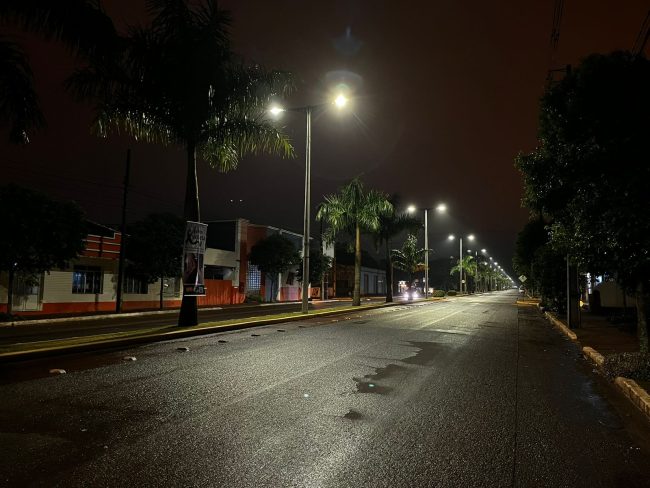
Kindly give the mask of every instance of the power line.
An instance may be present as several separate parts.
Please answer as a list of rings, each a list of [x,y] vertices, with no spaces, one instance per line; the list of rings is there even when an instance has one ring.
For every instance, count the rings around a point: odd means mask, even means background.
[[[645,17],[645,18],[638,33],[633,46],[632,52],[635,56],[639,56],[643,54],[646,44],[650,36],[650,9]]]
[[[565,0],[555,0],[552,25],[550,38],[549,61],[549,67],[546,80],[549,84],[553,82],[553,73],[560,71],[564,71],[564,69],[559,70],[555,69],[556,55],[559,43],[561,26],[563,14]]]

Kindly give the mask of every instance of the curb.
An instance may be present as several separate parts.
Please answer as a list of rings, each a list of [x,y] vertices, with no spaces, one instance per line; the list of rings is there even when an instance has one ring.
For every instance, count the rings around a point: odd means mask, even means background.
[[[293,322],[331,316],[354,313],[388,307],[403,305],[405,302],[391,302],[373,305],[363,306],[353,309],[347,308],[343,310],[330,310],[292,317],[271,318],[254,320],[250,319],[236,323],[175,330],[139,336],[113,339],[63,346],[12,352],[0,353],[0,364],[17,361],[23,361],[51,356],[61,355],[105,349],[119,348],[162,341],[205,335],[221,332],[245,329],[279,323]],[[409,303],[415,303],[431,301],[436,301],[421,299]]]
[[[648,420],[650,420],[650,395],[640,386],[633,380],[623,377],[617,377],[614,382],[624,395],[645,415]]]
[[[100,320],[135,317],[152,316],[170,314],[179,314],[179,308],[169,308],[164,310],[151,310],[135,312],[111,313],[102,313],[102,314],[56,317],[41,319],[16,320],[4,322],[0,322],[0,328],[5,327],[15,327],[35,325],[43,325],[77,321]],[[294,304],[299,302],[292,301],[288,302],[263,303],[256,305],[223,306],[207,307],[201,307],[198,311],[212,311],[228,309],[239,309],[261,307],[270,307]],[[340,300],[331,299],[323,301],[328,303]]]
[[[592,361],[596,365],[601,368],[604,366],[604,362],[605,360],[604,356],[594,349],[590,347],[586,346],[582,348],[583,354],[586,358]]]
[[[566,336],[575,341],[577,341],[577,335],[572,331],[561,321],[555,317],[552,313],[548,312],[544,312],[545,317],[556,327],[562,331]]]
[[[614,381],[615,384],[625,397],[643,413],[650,422],[650,394],[633,380],[623,377],[617,377]],[[592,362],[598,367],[602,369],[606,358],[600,353],[591,347],[585,346],[582,350],[584,357]],[[545,316],[553,325],[557,327],[570,338],[578,342],[576,334],[572,331],[562,322],[549,312],[545,312]]]

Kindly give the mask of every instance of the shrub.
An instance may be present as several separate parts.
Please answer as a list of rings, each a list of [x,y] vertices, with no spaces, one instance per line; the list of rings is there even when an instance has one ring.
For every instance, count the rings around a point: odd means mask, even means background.
[[[261,303],[264,301],[263,297],[259,294],[250,293],[246,295],[246,303],[250,303],[252,302],[257,303]]]
[[[444,290],[434,290],[433,295],[431,296],[436,297],[444,297],[446,293]]]
[[[622,376],[636,380],[645,380],[650,381],[650,354],[644,354],[639,352],[629,353],[624,353],[614,354],[605,356],[604,369],[607,376],[612,379],[618,376]]]
[[[447,296],[456,296],[457,294],[458,293],[454,290],[450,290],[446,292]]]
[[[20,316],[1,312],[0,315],[0,322],[6,322],[23,320],[24,319]]]

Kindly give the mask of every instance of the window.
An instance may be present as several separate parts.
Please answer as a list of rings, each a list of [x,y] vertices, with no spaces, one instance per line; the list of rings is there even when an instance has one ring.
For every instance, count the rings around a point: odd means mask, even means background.
[[[102,271],[100,267],[86,266],[75,266],[73,272],[72,293],[81,294],[98,294],[102,293]]]
[[[261,273],[256,265],[249,264],[247,276],[247,292],[259,292],[261,288]]]
[[[141,278],[127,275],[124,279],[123,289],[124,293],[137,294],[148,294],[148,285],[147,281]]]

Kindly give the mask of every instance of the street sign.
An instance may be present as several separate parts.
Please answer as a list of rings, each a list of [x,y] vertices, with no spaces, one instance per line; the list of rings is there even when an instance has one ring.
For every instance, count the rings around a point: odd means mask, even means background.
[[[522,275],[517,278],[523,283],[527,280],[527,277],[526,276],[522,274]]]

